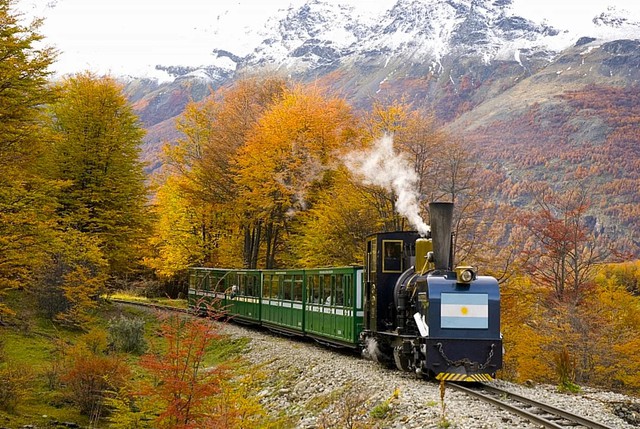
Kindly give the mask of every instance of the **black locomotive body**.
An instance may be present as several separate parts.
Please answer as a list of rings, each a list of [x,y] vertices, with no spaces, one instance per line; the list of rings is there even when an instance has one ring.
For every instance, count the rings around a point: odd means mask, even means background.
[[[453,203],[431,203],[430,207],[431,237],[421,238],[417,232],[395,232],[374,234],[367,238],[364,273],[364,328],[361,334],[363,345],[372,358],[406,371],[414,371],[433,378],[456,381],[489,381],[502,366],[502,343],[500,329],[500,299],[498,283],[494,277],[478,276],[474,268],[467,266],[452,267],[451,230]]]

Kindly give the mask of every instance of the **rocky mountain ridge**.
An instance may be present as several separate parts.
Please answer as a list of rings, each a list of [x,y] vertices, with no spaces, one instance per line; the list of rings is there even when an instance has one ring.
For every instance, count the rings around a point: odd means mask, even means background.
[[[375,97],[406,95],[422,104],[421,98],[440,98],[439,90],[450,83],[454,86],[467,77],[475,87],[485,87],[488,79],[503,81],[499,89],[487,92],[487,97],[496,97],[510,79],[515,83],[542,70],[559,58],[573,36],[568,30],[554,28],[513,14],[511,10],[512,0],[400,0],[376,20],[365,20],[355,15],[352,7],[322,0],[309,0],[301,6],[289,8],[283,16],[270,19],[265,28],[259,30],[262,40],[248,55],[241,56],[221,47],[213,47],[216,64],[200,68],[159,64],[157,68],[175,76],[174,82],[162,84],[143,96],[128,90],[134,103],[143,98],[159,98],[158,104],[168,103],[167,88],[183,88],[186,82],[196,82],[189,89],[191,98],[197,100],[207,93],[202,91],[203,81],[212,89],[229,83],[239,76],[255,73],[279,73],[303,81],[322,79],[335,89],[346,95],[356,106],[364,107]],[[578,44],[601,43],[603,34],[608,39],[622,38],[628,34],[640,34],[640,24],[627,18],[619,11],[608,9],[592,19],[598,35],[586,35],[576,40]],[[152,103],[142,102],[144,125],[151,126],[170,118],[161,113],[149,115],[145,110]],[[439,117],[450,122],[461,113],[442,108]],[[409,91],[404,90],[407,81],[415,84],[419,80]],[[140,82],[134,79],[128,86],[140,87]]]
[[[584,183],[610,195],[594,197],[599,205],[598,222],[628,236],[635,253],[640,249],[639,213],[632,208],[640,203],[640,114],[635,103],[640,89],[640,24],[612,8],[592,18],[592,32],[580,35],[510,13],[512,0],[399,0],[384,15],[372,20],[355,19],[352,8],[321,0],[310,0],[301,6],[289,9],[281,16],[270,20],[263,32],[262,42],[245,57],[220,47],[213,51],[220,61],[207,68],[165,67],[176,77],[173,82],[161,84],[143,80],[130,81],[125,88],[148,131],[144,151],[151,170],[159,165],[158,155],[160,143],[176,139],[175,120],[189,100],[200,100],[214,89],[231,83],[240,76],[256,73],[277,73],[304,82],[320,82],[345,96],[355,107],[367,109],[375,99],[388,100],[403,98],[418,107],[430,109],[455,137],[465,141],[482,162],[493,165],[506,183],[531,179],[561,184],[573,177],[575,169],[594,172]],[[609,173],[602,165],[616,163],[623,152],[626,166]],[[493,197],[507,199],[508,188]]]
[[[289,8],[283,16],[275,16],[268,20],[265,28],[256,30],[262,41],[247,55],[237,55],[225,47],[214,47],[212,52],[220,60],[217,65],[228,72],[264,68],[271,70],[284,68],[289,74],[314,76],[351,63],[359,63],[374,58],[386,68],[393,56],[414,60],[431,71],[438,72],[438,65],[444,57],[466,55],[476,57],[486,63],[496,60],[515,60],[544,54],[548,60],[582,36],[610,39],[626,38],[631,34],[638,34],[640,24],[626,17],[623,11],[609,8],[592,19],[594,34],[577,35],[569,29],[557,29],[545,23],[537,23],[525,17],[516,15],[512,9],[513,0],[398,0],[393,7],[375,19],[359,17],[353,7],[323,0],[309,0],[301,6]],[[184,75],[194,69],[170,70],[174,76]]]

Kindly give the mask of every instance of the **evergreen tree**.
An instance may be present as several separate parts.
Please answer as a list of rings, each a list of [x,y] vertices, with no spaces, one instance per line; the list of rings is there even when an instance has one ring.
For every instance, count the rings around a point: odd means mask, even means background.
[[[139,160],[139,149],[144,133],[132,109],[122,93],[122,88],[111,78],[84,73],[65,79],[60,85],[61,95],[59,101],[52,106],[54,143],[55,178],[66,181],[67,185],[60,197],[60,214],[63,222],[67,227],[91,236],[98,244],[108,264],[110,276],[117,276],[125,274],[135,267],[140,257],[140,244],[145,241],[147,220],[145,179],[142,164]]]
[[[39,48],[34,47],[44,38],[36,32],[41,22],[37,21],[28,26],[21,25],[19,16],[12,9],[14,2],[10,0],[0,0],[0,293],[12,287],[25,286],[32,274],[43,263],[51,229],[50,221],[55,201],[51,192],[53,184],[42,178],[43,162],[47,147],[44,143],[42,122],[44,118],[43,107],[53,100],[53,93],[48,87],[48,68],[55,58],[55,52],[49,47]],[[9,312],[8,308],[0,302],[0,314]]]

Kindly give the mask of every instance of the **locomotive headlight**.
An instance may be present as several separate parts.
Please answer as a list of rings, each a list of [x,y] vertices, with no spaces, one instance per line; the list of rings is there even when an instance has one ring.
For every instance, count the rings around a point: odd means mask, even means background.
[[[470,270],[464,270],[460,273],[460,277],[461,281],[466,282],[470,282],[473,278],[473,272]]]
[[[475,279],[476,275],[475,269],[473,267],[465,266],[455,267],[458,283],[471,283]]]

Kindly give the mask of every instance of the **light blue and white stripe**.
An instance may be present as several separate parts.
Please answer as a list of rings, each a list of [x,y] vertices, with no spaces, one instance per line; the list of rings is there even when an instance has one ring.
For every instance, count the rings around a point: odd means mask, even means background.
[[[441,328],[464,329],[488,329],[488,294],[483,294],[441,293]]]

